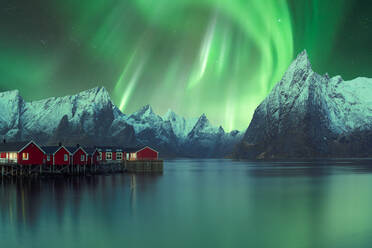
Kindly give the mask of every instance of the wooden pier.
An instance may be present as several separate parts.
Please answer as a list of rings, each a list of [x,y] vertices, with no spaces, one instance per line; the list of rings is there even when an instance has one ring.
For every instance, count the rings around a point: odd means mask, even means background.
[[[162,172],[163,170],[163,160],[135,160],[131,161],[125,161],[126,166],[125,166],[127,171],[130,172],[135,173]]]
[[[14,163],[0,163],[0,172],[2,177],[34,177],[38,176],[79,175],[107,174],[112,173],[122,173],[126,172],[135,173],[150,173],[154,172],[157,173],[163,171],[163,160],[126,160],[119,163],[106,163],[91,165],[30,165],[22,165]]]

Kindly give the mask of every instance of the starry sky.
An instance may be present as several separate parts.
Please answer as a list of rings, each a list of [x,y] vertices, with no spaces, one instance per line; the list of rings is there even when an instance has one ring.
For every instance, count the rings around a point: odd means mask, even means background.
[[[322,74],[327,72],[332,76],[341,74],[345,80],[360,76],[372,77],[371,65],[372,49],[372,2],[362,0],[167,0],[2,0],[0,4],[0,91],[18,89],[26,101],[77,93],[83,90],[102,85],[110,92],[113,101],[125,114],[138,110],[142,105],[150,104],[158,114],[164,114],[169,108],[186,117],[198,117],[204,112],[213,124],[223,126],[225,130],[246,129],[255,109],[280,79],[290,63],[300,51],[307,48],[314,70]]]

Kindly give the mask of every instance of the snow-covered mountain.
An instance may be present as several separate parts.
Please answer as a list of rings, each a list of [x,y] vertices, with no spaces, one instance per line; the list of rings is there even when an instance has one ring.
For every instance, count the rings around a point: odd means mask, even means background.
[[[186,119],[178,115],[170,110],[162,117],[154,113],[151,106],[147,105],[138,111],[125,117],[126,122],[134,127],[138,141],[144,144],[148,144],[157,148],[167,154],[177,154],[178,156],[195,157],[223,157],[231,154],[235,145],[239,142],[243,134],[236,130],[231,133],[225,133],[223,129],[212,126],[204,114],[199,118]]]
[[[280,82],[276,85],[268,96],[258,107],[240,145],[236,155],[242,158],[285,158],[308,157],[371,156],[372,134],[372,79],[364,78],[359,78],[349,81],[345,81],[339,76],[331,78],[327,75],[320,75],[313,71],[306,51],[303,51],[290,66]]]
[[[168,121],[170,122],[172,127],[173,131],[178,138],[184,140],[188,137],[187,136],[191,131],[195,125],[198,120],[198,118],[191,118],[186,120],[185,118],[178,115],[170,109],[169,109],[165,115],[163,116],[163,120]]]
[[[186,119],[169,110],[163,118],[155,113],[148,104],[136,112],[128,115],[123,114],[112,102],[106,89],[102,87],[97,87],[72,96],[55,97],[37,101],[25,102],[17,90],[0,93],[0,106],[1,110],[0,121],[0,133],[6,140],[25,140],[32,139],[40,143],[53,144],[61,142],[67,145],[73,145],[77,143],[86,145],[105,144],[132,146],[140,144],[150,145],[157,149],[165,156],[223,157],[232,151],[232,147],[237,143],[242,136],[239,132],[231,139],[232,135],[211,126],[205,116],[200,117],[209,125],[202,124],[200,119]],[[232,146],[218,151],[217,147],[224,147],[228,142],[232,142]],[[210,148],[208,153],[204,153],[197,147],[206,147]],[[187,151],[191,148],[195,148],[196,152]]]
[[[78,143],[83,144],[123,144],[132,145],[136,143],[133,127],[122,121],[119,126],[115,121],[115,115],[119,111],[111,102],[108,92],[102,87],[98,87],[93,89],[82,92],[76,95],[55,98],[55,97],[33,102],[25,102],[19,94],[18,90],[0,93],[0,105],[2,112],[0,126],[0,133],[6,140],[25,140],[32,139],[39,142],[48,143],[55,143],[62,142],[70,145]],[[115,133],[111,131],[115,129]]]

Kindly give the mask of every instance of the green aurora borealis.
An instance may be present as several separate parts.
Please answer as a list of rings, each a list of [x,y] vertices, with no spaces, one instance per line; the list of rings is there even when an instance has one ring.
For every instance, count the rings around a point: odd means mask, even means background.
[[[16,1],[4,0],[0,7],[0,90],[19,89],[26,101],[74,93],[99,85],[105,86],[109,91],[115,104],[125,113],[130,113],[149,103],[157,113],[164,114],[169,108],[186,117],[196,117],[205,112],[213,124],[223,126],[225,130],[242,129],[247,127],[255,109],[281,77],[290,63],[301,50],[307,49],[314,69],[320,73],[329,72],[331,76],[341,74],[346,80],[358,76],[371,76],[372,35],[371,30],[372,14],[372,4],[366,1],[328,0],[144,0],[54,0]]]

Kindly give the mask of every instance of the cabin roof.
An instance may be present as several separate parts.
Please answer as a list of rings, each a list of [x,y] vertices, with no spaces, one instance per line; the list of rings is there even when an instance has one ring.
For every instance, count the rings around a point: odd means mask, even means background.
[[[83,147],[83,149],[87,152],[85,153],[92,154],[96,151],[96,148],[92,147]]]
[[[145,148],[146,147],[148,146],[139,146],[137,147],[128,147],[124,148],[124,151],[127,152],[131,153],[139,151]]]
[[[58,152],[56,151],[62,147],[59,146],[43,146],[41,147],[46,154],[54,154],[56,152]]]
[[[121,152],[123,151],[123,147],[115,146],[96,146],[96,149],[101,152]]]
[[[3,152],[17,152],[21,150],[23,148],[28,144],[31,142],[29,141],[24,141],[20,142],[11,142],[1,143],[0,146],[0,151]]]
[[[71,146],[66,146],[68,147],[64,147],[72,154],[76,152],[75,151],[79,148],[81,147]]]

